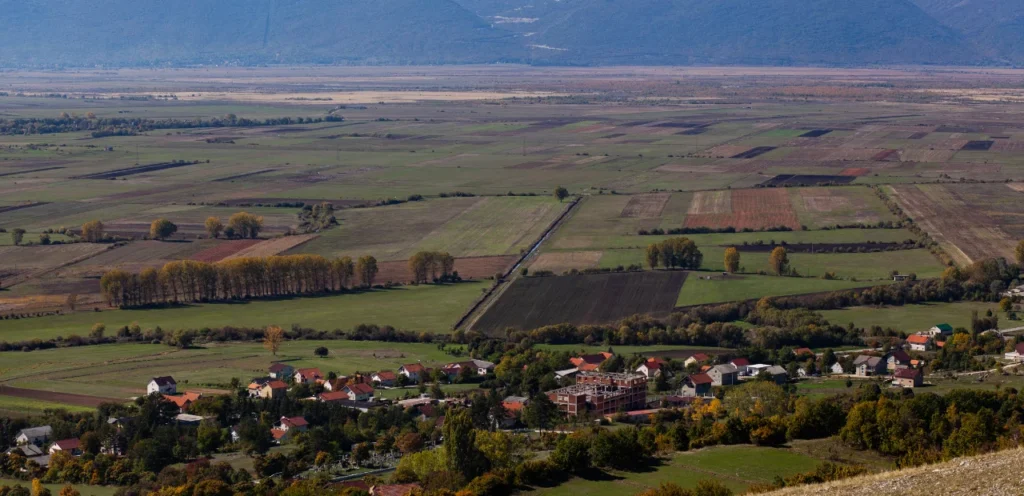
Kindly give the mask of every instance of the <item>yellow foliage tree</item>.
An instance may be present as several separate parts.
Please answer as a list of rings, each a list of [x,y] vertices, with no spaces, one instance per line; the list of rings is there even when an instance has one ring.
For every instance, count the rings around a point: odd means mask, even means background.
[[[270,326],[265,330],[263,346],[275,356],[284,340],[284,330],[277,326]]]

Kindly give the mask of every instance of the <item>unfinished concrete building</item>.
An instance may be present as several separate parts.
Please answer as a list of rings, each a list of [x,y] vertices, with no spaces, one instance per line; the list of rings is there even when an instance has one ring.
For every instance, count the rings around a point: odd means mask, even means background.
[[[621,412],[646,408],[647,380],[642,374],[622,373],[579,372],[575,385],[547,392],[548,397],[558,406],[560,411],[571,416],[591,414],[597,416]]]

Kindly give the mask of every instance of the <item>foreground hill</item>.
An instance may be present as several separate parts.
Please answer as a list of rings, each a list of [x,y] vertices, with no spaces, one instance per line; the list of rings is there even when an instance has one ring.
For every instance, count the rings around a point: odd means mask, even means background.
[[[138,65],[172,63],[360,63],[422,64],[492,62],[518,57],[519,45],[509,33],[492,28],[487,22],[450,0],[180,0],[172,2],[152,0],[0,0],[4,26],[0,33],[0,66],[37,65]]]
[[[985,60],[964,36],[945,26],[908,0],[780,0],[764,1],[734,0],[632,0],[627,2],[615,0],[460,0],[464,6],[493,21],[496,26],[519,33],[531,49],[533,61],[550,63],[647,64],[855,65],[888,64],[948,64],[975,65]]]
[[[1024,476],[1019,469],[1024,463],[1024,450],[1016,449],[981,456],[956,459],[945,463],[858,477],[837,482],[789,488],[765,494],[772,496],[808,496],[827,495],[876,496],[886,494],[920,494],[932,496],[959,495],[989,496],[1016,495],[1024,494]]]

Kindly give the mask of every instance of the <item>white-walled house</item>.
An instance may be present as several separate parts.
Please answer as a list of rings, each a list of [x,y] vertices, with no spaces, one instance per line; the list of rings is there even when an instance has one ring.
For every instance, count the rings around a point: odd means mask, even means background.
[[[155,393],[171,395],[177,394],[177,388],[176,390],[177,382],[170,376],[165,376],[159,377],[152,378],[147,387],[147,396]]]

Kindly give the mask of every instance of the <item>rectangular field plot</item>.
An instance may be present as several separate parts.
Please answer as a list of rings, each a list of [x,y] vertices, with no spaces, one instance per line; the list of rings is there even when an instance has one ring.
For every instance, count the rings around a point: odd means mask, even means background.
[[[480,318],[473,327],[481,332],[498,333],[508,328],[529,329],[560,323],[591,324],[609,323],[637,314],[664,315],[671,311],[679,291],[687,277],[687,273],[679,271],[663,272],[652,272],[521,278],[516,280]]]
[[[794,210],[787,191],[782,189],[755,189],[751,190],[731,190],[730,209],[728,213],[689,214],[683,226],[695,228],[699,227],[720,228],[732,227],[738,230],[743,229],[760,229],[783,226],[799,229],[800,225]],[[703,210],[706,205],[695,205],[698,200],[695,196],[694,207]]]
[[[513,255],[530,246],[568,205],[547,197],[488,197],[484,198],[456,198],[421,201],[388,207],[343,210],[336,213],[340,226],[324,232],[320,237],[295,249],[290,253],[311,253],[330,257],[372,254],[379,260],[405,260],[417,251],[426,250],[446,251],[458,258],[467,257]]]
[[[769,296],[782,296],[815,293],[870,286],[871,282],[843,280],[825,280],[816,278],[784,277],[752,275],[734,275],[728,276],[694,273],[688,279],[679,294],[677,306],[687,306],[749,300]]]
[[[790,190],[794,206],[801,224],[813,229],[840,225],[859,224],[874,225],[881,221],[893,221],[897,220],[877,195],[870,189],[865,187],[831,188],[822,188],[802,188]]]

